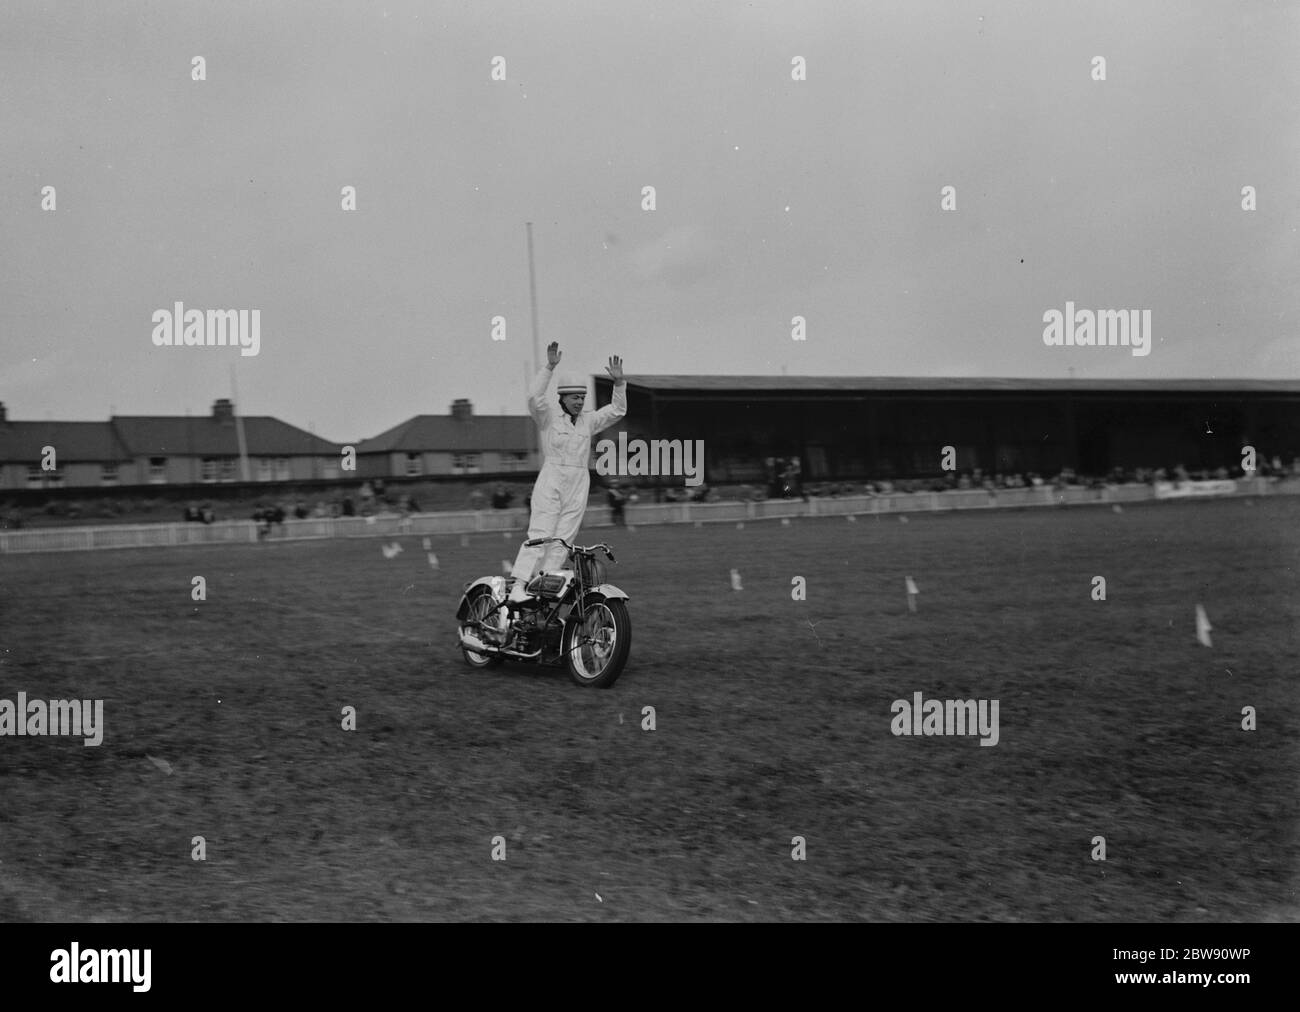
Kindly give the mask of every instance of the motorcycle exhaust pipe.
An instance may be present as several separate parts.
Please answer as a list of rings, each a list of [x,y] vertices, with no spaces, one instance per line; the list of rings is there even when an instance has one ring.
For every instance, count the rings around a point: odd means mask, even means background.
[[[542,654],[542,649],[530,654],[498,648],[484,643],[471,633],[466,632],[462,628],[459,632],[462,646],[476,653],[522,660],[534,660]]]

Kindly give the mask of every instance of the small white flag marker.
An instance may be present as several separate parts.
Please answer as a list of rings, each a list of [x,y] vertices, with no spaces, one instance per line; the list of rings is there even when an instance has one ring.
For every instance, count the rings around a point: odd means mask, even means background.
[[[919,591],[911,576],[905,576],[905,584],[908,597],[908,603],[909,611],[914,612],[917,610],[916,605],[916,598],[919,593]]]
[[[908,517],[904,516],[900,516],[899,519],[900,523],[906,524],[910,522],[909,521]]]
[[[422,546],[425,551],[429,551],[432,547],[432,543],[430,538],[426,536],[423,539]]]
[[[1204,646],[1211,647],[1212,645],[1210,634],[1212,627],[1202,606],[1198,603],[1196,606],[1196,617],[1197,637],[1199,642]]]
[[[743,530],[744,528],[744,523],[742,522],[738,522],[737,525],[737,529],[739,530]]]
[[[462,534],[460,542],[461,547],[469,547],[469,539],[467,534]]]
[[[790,522],[789,518],[781,518],[781,526],[789,526]]]
[[[146,755],[146,758],[158,769],[166,775],[171,775],[173,771],[169,763],[165,760],[156,758],[150,755]]]
[[[741,577],[737,569],[732,568],[730,572],[732,590],[739,591],[743,589],[741,581]]]
[[[846,516],[847,522],[853,523],[857,523],[857,518],[854,514],[850,514]]]
[[[430,567],[435,570],[439,569],[439,561],[435,553],[430,550],[427,554],[428,562]]]
[[[1117,504],[1113,504],[1112,508],[1113,512],[1118,514],[1123,512],[1121,505]]]

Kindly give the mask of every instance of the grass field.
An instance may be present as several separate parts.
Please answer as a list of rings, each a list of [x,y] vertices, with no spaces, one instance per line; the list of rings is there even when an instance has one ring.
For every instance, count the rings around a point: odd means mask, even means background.
[[[849,920],[1214,921],[1298,919],[1300,871],[1297,788],[1300,779],[1300,499],[1283,498],[1133,506],[888,517],[596,531],[620,556],[609,577],[631,594],[632,657],[622,679],[609,691],[579,689],[558,669],[469,670],[457,651],[453,614],[464,581],[498,571],[518,542],[488,535],[433,538],[442,569],[433,572],[416,536],[390,561],[374,539],[0,557],[0,698],[103,698],[106,730],[99,748],[68,737],[0,737],[0,920]],[[923,696],[1000,700],[1000,743],[981,748],[976,737],[894,737],[891,701]],[[1201,603],[1213,626],[1211,648],[1197,642],[1194,613]],[[1241,730],[1242,706],[1256,707],[1258,731]],[[792,577],[807,579],[807,601],[791,600]],[[191,601],[191,579],[205,577],[207,601]],[[357,730],[341,730],[342,707],[356,707]],[[191,860],[191,837],[205,837],[206,861]],[[1106,577],[1106,601],[1092,601],[1093,576]],[[493,836],[506,838],[506,861],[491,860]],[[806,838],[806,861],[791,860],[793,836]],[[903,588],[910,575],[920,590],[913,614]],[[1107,860],[1092,860],[1093,836],[1105,836]],[[656,730],[641,730],[644,706],[656,708]]]

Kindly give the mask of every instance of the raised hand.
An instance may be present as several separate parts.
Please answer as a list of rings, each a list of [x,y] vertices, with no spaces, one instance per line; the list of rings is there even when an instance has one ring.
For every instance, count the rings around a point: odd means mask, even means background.
[[[606,368],[607,372],[616,384],[624,380],[621,357],[612,355]]]
[[[548,345],[547,349],[548,367],[553,369],[559,362],[562,354],[559,350],[558,346],[558,342],[553,342]]]

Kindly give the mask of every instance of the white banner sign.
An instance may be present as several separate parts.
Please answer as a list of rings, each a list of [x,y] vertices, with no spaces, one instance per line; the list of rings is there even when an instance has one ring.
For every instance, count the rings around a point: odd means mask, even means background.
[[[1154,492],[1157,499],[1230,494],[1237,491],[1236,483],[1232,480],[1203,480],[1205,481],[1165,482],[1154,482]]]

